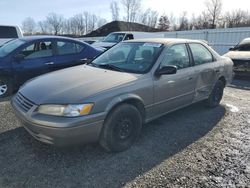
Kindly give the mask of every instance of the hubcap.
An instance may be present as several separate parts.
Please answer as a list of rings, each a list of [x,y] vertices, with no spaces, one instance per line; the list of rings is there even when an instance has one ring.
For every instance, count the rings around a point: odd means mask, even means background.
[[[6,84],[0,84],[0,96],[5,94],[7,92],[7,88],[8,89]]]
[[[132,130],[132,124],[130,120],[128,119],[123,119],[121,120],[119,121],[121,122],[118,122],[115,132],[119,139],[123,140],[128,138],[131,134]]]
[[[222,96],[222,92],[220,88],[217,88],[215,92],[214,99],[215,102],[219,102],[221,100]]]

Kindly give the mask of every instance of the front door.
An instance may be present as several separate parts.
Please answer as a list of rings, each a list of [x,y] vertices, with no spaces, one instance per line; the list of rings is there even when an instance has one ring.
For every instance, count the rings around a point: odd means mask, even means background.
[[[170,111],[192,103],[194,95],[195,83],[195,76],[194,69],[191,65],[191,59],[187,49],[186,44],[177,44],[170,47],[164,51],[164,57],[162,61],[160,66],[162,67],[166,65],[175,65],[177,68],[177,73],[172,75],[163,75],[158,78],[156,77],[154,81],[155,105],[155,109],[158,113],[162,114],[166,113]]]
[[[20,85],[24,83],[26,81],[39,75],[49,72],[50,70],[49,66],[53,63],[54,59],[52,47],[52,41],[47,40],[45,41],[39,41],[33,42],[21,49],[20,50],[16,55],[22,55],[23,59],[16,60],[16,58],[13,63],[13,67],[15,72],[16,82]]]

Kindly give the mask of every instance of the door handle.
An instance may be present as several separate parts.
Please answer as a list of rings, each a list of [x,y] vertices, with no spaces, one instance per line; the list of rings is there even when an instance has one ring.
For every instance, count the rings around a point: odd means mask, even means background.
[[[194,77],[189,77],[188,80],[192,80],[193,78]]]
[[[45,63],[45,65],[53,65],[55,63],[53,62],[49,62]]]
[[[218,69],[214,72],[219,73],[221,71]]]

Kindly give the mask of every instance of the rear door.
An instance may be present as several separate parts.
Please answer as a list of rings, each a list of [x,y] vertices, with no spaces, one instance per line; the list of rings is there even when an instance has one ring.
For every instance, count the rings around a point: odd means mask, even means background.
[[[19,59],[19,60],[14,58],[13,63],[13,69],[18,83],[21,84],[30,79],[37,76],[45,73],[50,72],[49,66],[54,60],[53,51],[52,46],[53,48],[53,40],[41,40],[37,41],[31,42],[19,50],[16,55],[22,55],[24,59]]]
[[[51,70],[56,70],[73,66],[79,65],[84,63],[87,59],[84,54],[84,51],[87,47],[87,45],[81,44],[74,41],[66,40],[57,40],[56,43],[56,55],[54,63],[50,66]]]
[[[194,69],[191,65],[191,58],[189,54],[187,49],[186,44],[176,44],[163,51],[164,57],[161,63],[161,67],[168,65],[175,65],[178,69],[176,74],[170,75],[162,75],[158,78],[156,77],[154,81],[155,105],[155,111],[159,114],[163,114],[167,112],[186,105],[192,103],[194,95],[195,82],[194,73]]]
[[[220,71],[218,66],[220,64],[216,64],[216,60],[213,56],[211,52],[203,45],[199,43],[190,43],[189,46],[192,53],[192,55],[196,77],[195,97],[195,101],[198,101],[207,98],[210,93],[214,83],[217,77],[217,71]]]

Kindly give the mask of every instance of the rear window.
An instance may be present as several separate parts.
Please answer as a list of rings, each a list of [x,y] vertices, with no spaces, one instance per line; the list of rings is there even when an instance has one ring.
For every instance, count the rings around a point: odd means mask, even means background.
[[[0,26],[0,38],[18,38],[17,32],[15,27],[7,26]]]

